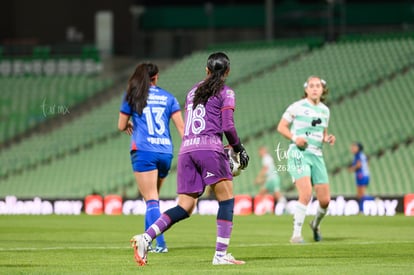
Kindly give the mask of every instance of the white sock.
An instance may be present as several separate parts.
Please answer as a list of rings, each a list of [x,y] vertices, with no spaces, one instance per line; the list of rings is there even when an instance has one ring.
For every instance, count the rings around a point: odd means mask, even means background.
[[[299,202],[297,202],[295,209],[295,211],[293,221],[293,238],[296,237],[301,237],[302,228],[306,215],[307,206]]]
[[[216,251],[215,254],[215,256],[220,257],[222,257],[226,255],[228,253],[225,251]]]
[[[314,218],[312,226],[315,228],[318,227],[321,221],[326,214],[327,212],[327,208],[321,208],[320,204],[319,206],[318,204],[317,212],[315,218]]]

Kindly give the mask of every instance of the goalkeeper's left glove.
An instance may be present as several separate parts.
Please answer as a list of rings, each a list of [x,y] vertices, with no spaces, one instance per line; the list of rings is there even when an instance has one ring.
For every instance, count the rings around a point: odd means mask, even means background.
[[[234,152],[239,154],[240,163],[240,167],[241,169],[245,169],[248,165],[249,159],[249,157],[243,145],[242,145],[240,141],[238,144],[232,146],[234,151]]]

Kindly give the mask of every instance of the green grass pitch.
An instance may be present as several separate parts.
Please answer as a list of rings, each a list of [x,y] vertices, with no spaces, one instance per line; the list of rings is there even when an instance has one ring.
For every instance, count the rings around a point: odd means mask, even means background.
[[[0,216],[0,274],[239,274],[414,274],[414,218],[399,215],[394,217],[339,216],[327,216],[322,225],[323,240],[319,243],[313,242],[311,230],[305,225],[303,231],[306,244],[300,245],[292,245],[288,242],[291,232],[292,216],[235,216],[234,221],[234,228],[229,251],[237,258],[245,260],[247,264],[240,266],[213,266],[211,262],[215,247],[215,217],[195,215],[188,219],[177,224],[165,234],[170,253],[164,254],[148,254],[148,266],[140,267],[135,264],[132,250],[129,246],[129,238],[143,230],[143,216],[52,216]],[[310,221],[311,217],[307,217],[306,222]]]

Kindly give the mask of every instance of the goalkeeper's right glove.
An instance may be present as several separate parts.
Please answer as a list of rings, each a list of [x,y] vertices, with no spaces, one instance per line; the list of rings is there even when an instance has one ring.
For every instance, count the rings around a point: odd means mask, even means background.
[[[239,154],[240,163],[240,167],[241,169],[245,169],[248,165],[249,159],[249,157],[243,145],[242,145],[240,141],[238,144],[232,146],[234,151],[234,152]]]

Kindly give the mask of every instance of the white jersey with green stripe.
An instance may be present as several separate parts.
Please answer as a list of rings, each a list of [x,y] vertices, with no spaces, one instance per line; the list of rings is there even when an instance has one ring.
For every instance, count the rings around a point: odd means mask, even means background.
[[[308,99],[304,98],[291,104],[284,113],[282,117],[290,123],[291,123],[291,133],[296,136],[306,138],[308,146],[306,147],[306,151],[322,157],[323,135],[324,131],[328,126],[330,113],[329,108],[321,102],[316,105],[312,104]]]

